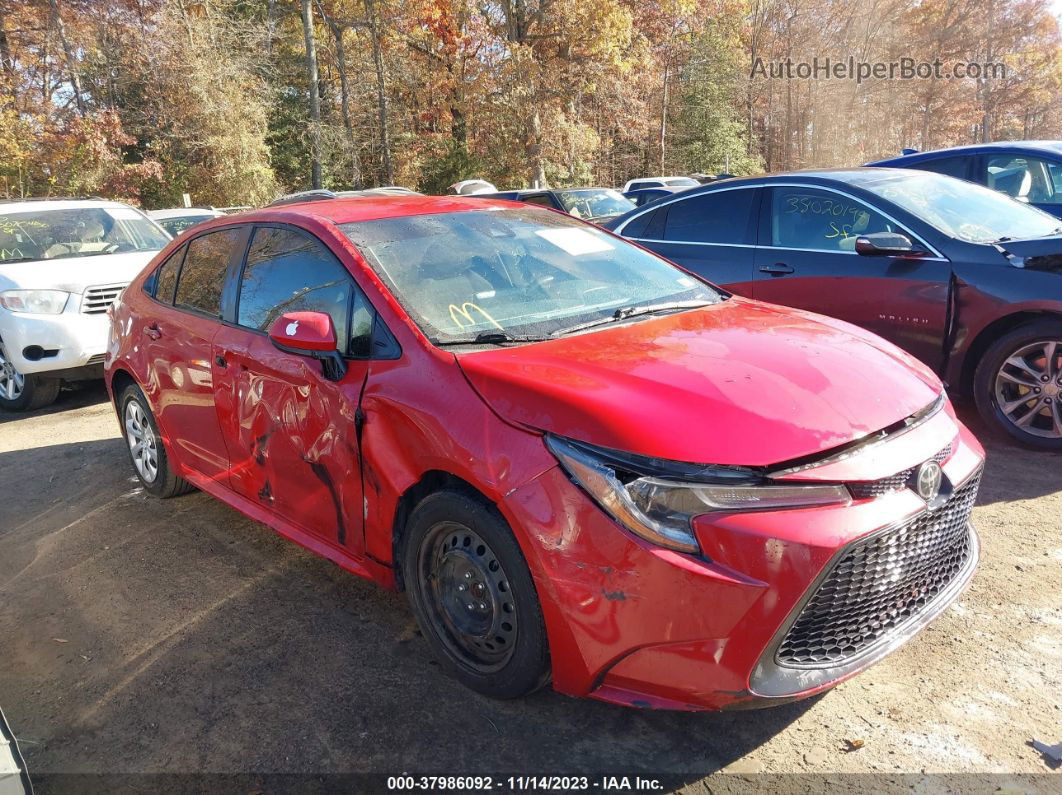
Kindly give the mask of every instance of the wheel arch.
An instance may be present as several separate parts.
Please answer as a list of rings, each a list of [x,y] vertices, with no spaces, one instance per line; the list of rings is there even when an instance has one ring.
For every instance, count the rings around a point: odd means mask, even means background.
[[[496,511],[504,518],[494,500],[470,482],[447,471],[435,469],[424,472],[417,481],[408,487],[398,499],[392,522],[392,533],[393,555],[396,589],[402,592],[405,588],[401,563],[407,532],[408,521],[413,511],[419,503],[432,494],[446,490],[457,491],[483,503],[487,507]]]
[[[968,347],[963,357],[959,383],[957,385],[964,394],[972,394],[974,375],[978,364],[991,345],[1001,337],[1026,324],[1045,319],[1062,319],[1062,313],[1044,309],[1046,310],[1025,310],[1012,313],[996,319],[980,330]]]
[[[135,385],[141,388],[139,383],[130,371],[123,366],[114,367],[108,376],[108,381],[110,388],[113,403],[117,409],[119,399],[122,392],[130,385]]]

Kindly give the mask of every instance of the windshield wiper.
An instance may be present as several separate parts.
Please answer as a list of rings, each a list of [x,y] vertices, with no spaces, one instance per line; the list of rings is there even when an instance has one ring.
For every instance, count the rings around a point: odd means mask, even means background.
[[[550,339],[550,337],[538,336],[528,336],[512,335],[503,331],[481,332],[471,339],[463,339],[437,342],[436,345],[441,346],[474,345],[540,342]]]
[[[0,260],[0,265],[23,262],[36,261],[40,258],[32,257],[18,257],[16,258],[12,258],[4,259]]]
[[[550,336],[557,337],[639,316],[698,308],[714,304],[714,301],[690,300],[684,301],[663,302],[658,304],[634,305],[619,308],[613,312],[611,316],[590,321],[554,331]]]

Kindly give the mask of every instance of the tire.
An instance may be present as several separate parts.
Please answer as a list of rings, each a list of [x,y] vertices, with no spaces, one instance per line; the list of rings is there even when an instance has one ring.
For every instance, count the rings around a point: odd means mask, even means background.
[[[538,689],[550,679],[549,650],[541,608],[529,570],[511,529],[494,507],[464,493],[447,490],[429,495],[416,506],[408,521],[402,557],[404,580],[411,604],[422,633],[440,664],[464,685],[484,695],[501,699],[519,698]]]
[[[983,355],[975,371],[973,386],[974,398],[979,412],[986,423],[996,434],[1032,448],[1062,451],[1062,319],[1044,319],[1020,326],[995,341]]]
[[[134,470],[144,489],[159,498],[169,498],[190,492],[195,488],[187,481],[173,472],[155,420],[145,397],[138,386],[130,384],[122,392],[118,399],[119,414]]]
[[[0,408],[8,411],[17,412],[31,411],[51,405],[56,399],[61,389],[61,380],[37,374],[22,375],[15,370],[13,365],[7,361],[3,348],[0,345]]]

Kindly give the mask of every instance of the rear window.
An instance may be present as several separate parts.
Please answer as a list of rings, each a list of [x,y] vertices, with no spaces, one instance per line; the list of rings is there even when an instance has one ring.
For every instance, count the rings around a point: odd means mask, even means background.
[[[228,264],[241,235],[241,230],[234,228],[208,233],[189,242],[178,282],[174,304],[181,308],[194,310],[215,317],[221,317],[221,298]]]

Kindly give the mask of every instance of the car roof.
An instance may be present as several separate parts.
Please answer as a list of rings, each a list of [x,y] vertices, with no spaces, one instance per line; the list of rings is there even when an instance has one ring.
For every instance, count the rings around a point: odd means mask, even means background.
[[[356,198],[312,199],[305,202],[277,205],[234,215],[224,216],[225,220],[232,222],[264,220],[288,221],[294,216],[309,217],[337,224],[418,215],[476,211],[482,211],[485,207],[512,208],[516,206],[513,202],[469,196],[431,196],[415,195],[373,196]]]
[[[147,214],[154,219],[165,219],[178,217],[199,216],[199,215],[212,217],[222,214],[215,210],[210,208],[188,207],[190,208],[174,208],[148,211]]]
[[[1003,154],[1021,152],[1062,155],[1062,141],[1042,140],[1027,140],[972,144],[921,152],[915,152],[873,162],[867,165],[897,165],[935,159],[942,156],[970,154]]]
[[[130,205],[120,202],[102,199],[59,199],[55,200],[43,199],[32,199],[28,200],[22,200],[0,201],[0,214],[6,214],[23,212],[99,208],[130,208]]]

